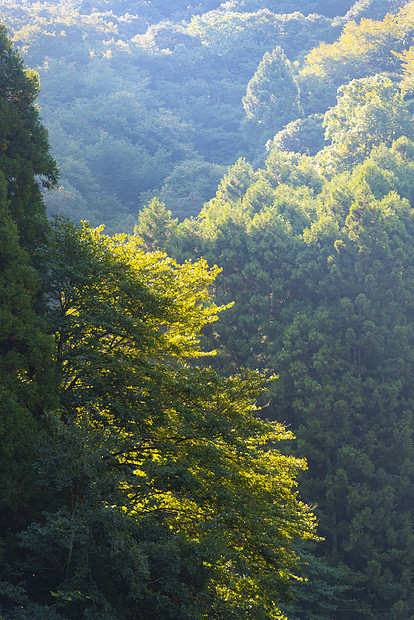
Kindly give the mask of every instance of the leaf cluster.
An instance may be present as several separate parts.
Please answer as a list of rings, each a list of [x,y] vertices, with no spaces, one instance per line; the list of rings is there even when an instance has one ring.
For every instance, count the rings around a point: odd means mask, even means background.
[[[20,569],[29,602],[19,601],[27,611],[39,604],[64,617],[233,618],[281,618],[277,602],[289,598],[289,582],[299,569],[300,561],[292,546],[294,540],[316,538],[314,517],[299,498],[294,479],[306,462],[278,451],[277,443],[293,437],[280,424],[260,419],[256,402],[264,396],[268,381],[258,371],[246,371],[224,379],[214,369],[189,362],[203,353],[199,346],[199,330],[216,320],[219,309],[207,294],[219,270],[208,268],[204,260],[179,265],[160,251],[145,253],[138,238],[106,237],[101,230],[58,221],[50,233],[49,324],[55,334],[57,368],[60,376],[60,408],[47,416],[35,466],[40,483],[54,497],[48,509],[20,535],[20,545],[27,555]],[[13,609],[14,592],[9,592],[5,609]]]

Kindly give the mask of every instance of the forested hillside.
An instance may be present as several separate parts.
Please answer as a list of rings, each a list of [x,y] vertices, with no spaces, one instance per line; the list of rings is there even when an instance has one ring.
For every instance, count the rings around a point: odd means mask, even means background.
[[[266,52],[247,88],[243,103],[256,157],[240,158],[226,173],[214,198],[206,203],[198,218],[179,223],[157,200],[142,211],[137,229],[149,248],[163,247],[180,259],[202,256],[224,268],[214,290],[218,303],[236,302],[220,322],[206,332],[207,343],[218,348],[217,367],[230,373],[245,365],[278,374],[265,415],[288,424],[297,437],[292,454],[306,456],[310,468],[300,484],[306,501],[315,502],[320,534],[326,539],[314,551],[338,571],[335,582],[349,587],[328,602],[315,587],[321,580],[321,565],[314,575],[313,605],[305,588],[299,588],[297,606],[287,609],[288,617],[399,618],[411,618],[414,592],[412,581],[413,549],[413,344],[413,167],[414,155],[412,90],[413,66],[411,46],[414,3],[407,3],[393,14],[347,22],[335,43],[321,43],[292,66],[285,50],[278,46]],[[267,154],[262,164],[258,152],[267,139]],[[278,132],[279,118],[285,126]]]
[[[3,1],[0,15],[28,65],[39,72],[43,92],[2,31],[0,74],[0,159],[1,263],[1,475],[0,616],[5,618],[246,619],[409,620],[414,610],[414,95],[414,2],[398,0],[264,1],[67,0],[46,2]],[[107,225],[110,237],[79,219]],[[43,201],[58,216],[48,222]]]
[[[52,150],[61,170],[59,191],[47,200],[50,211],[61,213],[75,219],[88,219],[95,225],[104,222],[112,232],[133,229],[140,208],[155,194],[180,218],[198,214],[204,202],[213,196],[226,168],[242,156],[257,163],[264,162],[266,142],[289,121],[310,117],[320,134],[320,119],[311,115],[325,111],[335,98],[336,83],[332,86],[301,72],[304,56],[321,42],[334,43],[347,20],[365,17],[382,18],[388,10],[396,11],[400,3],[393,0],[361,0],[355,4],[346,0],[314,1],[241,0],[221,3],[215,0],[195,3],[166,1],[67,0],[48,2],[5,0],[0,5],[0,19],[5,23],[29,66],[39,71],[42,87],[39,102],[42,118],[49,130]],[[289,94],[275,76],[272,120],[261,119],[260,109],[243,102],[243,97],[251,98],[252,86],[247,89],[265,55],[279,46],[283,49],[286,75],[292,75]],[[407,39],[394,45],[397,51],[410,45]],[[316,102],[308,101],[310,89]]]
[[[304,560],[297,543],[316,539],[314,515],[300,499],[296,486],[297,473],[307,467],[305,461],[282,453],[276,446],[293,438],[281,424],[260,418],[258,404],[272,378],[250,369],[225,377],[196,359],[210,355],[199,347],[200,330],[213,322],[224,308],[217,306],[207,293],[219,271],[202,260],[179,264],[159,251],[146,253],[139,238],[107,237],[100,230],[59,218],[47,221],[40,188],[55,186],[58,174],[35,103],[38,90],[37,74],[27,70],[0,27],[0,104],[1,110],[0,211],[0,617],[6,619],[145,619],[282,618],[279,604],[290,600],[290,582],[301,577]]]

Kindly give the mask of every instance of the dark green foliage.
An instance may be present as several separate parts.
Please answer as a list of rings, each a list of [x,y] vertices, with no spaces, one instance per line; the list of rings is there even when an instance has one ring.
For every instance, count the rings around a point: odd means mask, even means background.
[[[34,484],[35,478],[32,466],[34,458],[34,446],[38,437],[44,408],[56,406],[54,373],[51,368],[52,343],[38,314],[41,298],[39,279],[33,265],[39,266],[43,263],[38,256],[30,255],[28,250],[38,249],[45,237],[45,213],[37,178],[42,177],[46,186],[55,180],[55,165],[47,150],[46,132],[40,124],[34,102],[39,88],[36,75],[24,71],[20,57],[12,48],[3,26],[0,30],[0,139],[2,144],[0,159],[0,473],[0,579],[7,577],[16,555],[16,531],[27,525],[38,512],[41,501],[39,491]]]
[[[308,620],[315,620],[326,619],[339,614],[338,610],[342,611],[344,616],[353,616],[355,609],[356,601],[349,598],[349,586],[344,585],[345,576],[343,572],[330,566],[323,560],[310,553],[301,553],[302,559],[306,562],[303,572],[305,579],[294,584],[292,590],[295,600],[288,605],[281,606],[283,611],[290,620],[300,620],[304,618]]]
[[[413,605],[411,584],[413,508],[408,489],[413,484],[412,407],[414,364],[414,335],[412,319],[414,260],[413,246],[414,220],[412,188],[413,143],[402,137],[390,148],[378,146],[361,166],[328,182],[318,175],[312,159],[272,150],[265,169],[253,174],[246,188],[244,168],[239,173],[241,191],[236,198],[219,194],[205,207],[201,219],[176,226],[164,222],[164,229],[170,230],[169,247],[188,256],[190,247],[224,268],[215,290],[220,304],[235,300],[235,305],[207,335],[209,343],[219,349],[218,368],[231,373],[244,364],[279,373],[266,414],[289,424],[297,436],[295,454],[306,454],[310,469],[300,481],[307,500],[316,502],[321,531],[326,540],[319,548],[338,571],[336,584],[351,587],[345,601],[339,590],[319,590],[318,577],[308,593],[303,588],[298,610],[319,609],[320,617],[325,617],[324,609],[346,609],[354,617],[389,618],[381,609],[404,614]]]
[[[256,496],[242,469],[263,482],[271,477],[262,449],[248,452],[246,441],[269,426],[250,415],[254,397],[264,404],[263,379],[253,372],[224,380],[213,370],[186,364],[182,346],[195,341],[203,321],[176,301],[194,294],[188,283],[212,287],[219,305],[236,301],[219,324],[204,325],[205,343],[219,351],[214,366],[227,375],[246,365],[280,375],[264,414],[287,423],[298,435],[291,454],[308,456],[309,470],[300,481],[308,503],[315,503],[325,542],[307,557],[309,581],[290,589],[299,599],[285,608],[289,618],[325,618],[342,613],[344,618],[408,618],[412,606],[413,523],[412,412],[413,341],[412,318],[414,145],[410,142],[412,110],[398,86],[402,51],[411,45],[411,11],[380,22],[348,23],[339,41],[305,54],[321,41],[332,42],[348,19],[381,18],[396,2],[261,2],[141,2],[15,3],[11,0],[1,7],[30,61],[41,66],[46,91],[42,104],[64,172],[63,185],[49,203],[52,209],[126,230],[136,221],[138,206],[158,195],[140,215],[136,230],[150,250],[166,249],[180,259],[203,256],[224,269],[214,285],[188,268],[179,273],[160,254],[155,262],[133,246],[139,265],[126,257],[132,245],[65,224],[56,229],[53,252],[36,251],[45,234],[43,206],[35,176],[52,185],[57,176],[33,102],[39,86],[4,40],[3,77],[15,84],[1,98],[0,165],[8,194],[1,199],[3,251],[1,346],[1,433],[7,436],[0,453],[4,535],[0,595],[1,614],[15,618],[257,618],[278,617],[274,601],[288,598],[289,580],[274,575],[296,566],[293,551],[284,545],[277,506],[264,488]],[[56,360],[61,379],[60,408],[42,419],[43,408],[53,406],[53,386],[48,369],[49,345],[32,305],[39,307],[39,285],[31,264],[51,266],[40,281],[50,283],[49,325],[56,335]],[[263,149],[268,139],[268,157],[257,172],[243,157]],[[241,134],[242,97],[250,83],[244,104],[255,130]],[[44,431],[34,473],[31,464],[40,418]],[[324,149],[320,119],[329,107],[325,122],[332,144]],[[25,526],[18,550],[14,533]],[[221,181],[223,167],[236,161]],[[277,527],[266,529],[276,513]]]
[[[298,450],[309,448],[310,475],[305,486],[312,497],[318,497],[322,528],[327,538],[327,551],[332,558],[347,565],[350,569],[349,580],[357,590],[366,589],[366,601],[375,607],[389,608],[399,599],[410,605],[410,594],[400,587],[400,579],[413,559],[404,556],[404,534],[411,511],[406,501],[405,484],[399,473],[411,459],[411,443],[401,443],[400,436],[406,426],[411,392],[411,356],[406,354],[411,347],[410,294],[412,212],[406,203],[392,196],[376,202],[362,184],[340,235],[327,219],[306,238],[318,254],[318,281],[313,267],[307,304],[293,316],[283,338],[283,353],[278,357],[288,375],[294,379],[290,387],[296,394],[294,402],[279,404],[285,412],[290,409],[289,419],[298,431]],[[321,249],[333,249],[332,255],[325,254],[326,268],[321,260]],[[378,578],[383,574],[383,580],[374,577],[371,568],[375,564]],[[303,266],[305,279],[310,280],[306,262]],[[394,535],[391,547],[388,539],[392,531]],[[360,590],[355,598],[364,598]],[[301,290],[307,290],[305,280]]]
[[[1,310],[0,335],[0,434],[2,438],[0,452],[0,469],[2,473],[0,480],[0,497],[2,533],[11,526],[9,514],[14,514],[14,519],[25,521],[23,516],[33,498],[31,462],[33,455],[33,446],[38,430],[37,421],[44,402],[48,402],[48,392],[50,385],[45,384],[47,377],[44,372],[51,350],[49,338],[44,334],[39,320],[33,311],[33,307],[38,287],[37,275],[30,265],[28,255],[19,245],[17,227],[13,221],[7,204],[4,175],[0,176],[0,304]],[[16,516],[20,510],[20,517]],[[13,522],[13,529],[17,524]]]
[[[33,72],[24,70],[22,60],[9,41],[5,27],[0,25],[0,170],[6,179],[7,197],[10,202],[11,214],[18,227],[21,242],[24,246],[32,248],[40,237],[45,224],[44,211],[38,181],[39,177],[44,187],[51,187],[56,181],[56,166],[48,150],[47,132],[40,122],[35,102],[39,89],[38,76]]]

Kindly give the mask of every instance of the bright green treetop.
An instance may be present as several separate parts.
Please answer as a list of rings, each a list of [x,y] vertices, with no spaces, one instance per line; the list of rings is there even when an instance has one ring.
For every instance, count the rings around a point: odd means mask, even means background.
[[[26,582],[32,602],[26,604],[27,614],[35,604],[46,603],[49,610],[60,609],[64,617],[205,619],[209,618],[260,619],[281,618],[277,603],[289,597],[289,581],[299,568],[293,541],[315,537],[313,516],[300,500],[295,489],[295,474],[306,466],[302,460],[282,455],[275,444],[292,436],[280,424],[260,419],[256,402],[265,393],[267,381],[259,372],[246,372],[224,379],[212,369],[188,361],[204,354],[198,343],[201,328],[216,320],[219,309],[208,297],[207,290],[219,270],[208,268],[204,260],[180,265],[161,252],[145,253],[138,238],[105,237],[100,230],[63,224],[54,231],[51,282],[53,297],[50,319],[56,333],[56,354],[61,376],[61,411],[49,418],[49,428],[36,467],[45,485],[57,495],[57,505],[42,522],[32,524],[22,538],[30,553]]]
[[[318,154],[317,160],[327,172],[339,172],[350,169],[357,164],[362,162],[369,154],[373,146],[378,145],[382,142],[390,146],[394,140],[402,136],[412,137],[412,118],[404,101],[404,96],[400,89],[387,77],[383,75],[376,75],[372,77],[352,81],[348,84],[340,87],[337,105],[326,113],[324,123],[326,127],[325,138],[333,142]]]

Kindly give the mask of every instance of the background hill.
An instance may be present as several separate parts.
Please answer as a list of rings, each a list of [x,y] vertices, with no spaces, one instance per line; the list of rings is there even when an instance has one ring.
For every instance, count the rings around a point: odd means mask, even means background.
[[[131,230],[140,209],[156,193],[179,218],[197,214],[205,201],[212,197],[227,167],[243,156],[257,163],[264,162],[264,145],[287,122],[325,111],[335,100],[336,87],[350,77],[361,77],[361,71],[323,81],[310,70],[302,71],[306,55],[321,43],[334,43],[348,20],[366,18],[382,19],[387,11],[396,12],[401,3],[390,0],[361,0],[354,4],[342,0],[326,2],[272,2],[249,0],[221,3],[214,1],[197,3],[153,1],[70,0],[51,2],[21,2],[6,0],[0,6],[0,18],[9,29],[13,40],[23,54],[27,64],[39,72],[42,86],[39,102],[42,117],[49,130],[53,154],[59,162],[61,174],[59,191],[47,199],[49,210],[77,219],[86,218],[94,224],[106,223],[110,230]],[[275,89],[272,122],[256,131],[261,119],[245,111],[242,101],[264,55],[280,45],[286,58],[286,69],[299,89],[299,95],[287,95],[277,77],[269,87]],[[409,47],[410,38],[396,44],[398,49]],[[289,96],[297,100],[296,108],[290,108]],[[318,119],[312,116],[312,123],[317,127]]]

